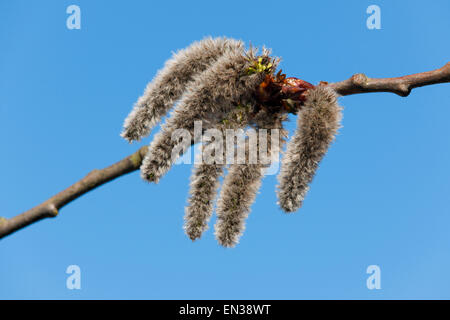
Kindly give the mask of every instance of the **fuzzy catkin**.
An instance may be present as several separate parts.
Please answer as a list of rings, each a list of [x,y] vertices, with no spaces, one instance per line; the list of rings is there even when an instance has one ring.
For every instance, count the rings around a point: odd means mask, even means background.
[[[304,105],[298,114],[297,127],[294,135],[288,143],[286,153],[283,158],[281,169],[278,179],[279,180],[278,193],[279,205],[286,212],[293,212],[300,208],[316,171],[319,163],[328,150],[329,146],[335,138],[336,133],[340,127],[340,122],[342,117],[341,108],[338,104],[337,99],[337,94],[331,89],[319,86],[310,90]]]
[[[191,240],[195,240],[201,237],[202,233],[208,229],[208,222],[212,215],[214,202],[220,183],[219,178],[223,175],[224,163],[207,163],[202,160],[200,163],[195,165],[191,176],[190,191],[190,197],[188,200],[188,206],[185,208],[184,227],[185,232]]]
[[[181,154],[172,155],[172,150],[177,147],[179,142],[172,139],[172,135],[176,129],[186,129],[191,135],[191,143],[198,143],[194,134],[194,121],[201,121],[204,130],[214,127],[224,119],[231,110],[235,109],[238,104],[251,105],[255,104],[254,92],[266,75],[262,72],[249,75],[245,72],[251,63],[241,47],[228,50],[209,68],[203,72],[195,76],[193,81],[187,86],[186,91],[159,133],[155,137],[150,146],[141,166],[141,177],[150,182],[157,182],[166,173]]]
[[[212,159],[207,159],[203,153],[206,148],[214,145],[209,141],[204,143],[204,147],[200,153],[191,175],[191,179],[188,203],[185,209],[185,214],[184,218],[185,222],[183,227],[186,234],[193,241],[199,238],[208,227],[208,223],[212,215],[214,203],[220,183],[219,179],[223,174],[225,167],[225,157],[224,140],[221,140],[222,148],[218,150],[214,148],[214,153],[221,152],[221,157]],[[248,112],[238,108],[231,111],[227,114],[226,121],[217,125],[216,129],[221,133],[223,138],[225,138],[225,133],[227,129],[242,129],[249,123]]]
[[[261,181],[264,175],[264,171],[271,163],[262,163],[260,158],[257,164],[231,164],[224,181],[217,203],[217,219],[215,227],[215,236],[220,245],[227,247],[233,247],[238,243],[241,236],[245,229],[245,222],[250,212],[250,208],[254,201],[261,185]],[[281,121],[284,120],[284,116],[278,115],[270,115],[272,118],[265,116],[258,121],[258,128],[262,128],[269,129],[267,136],[268,139],[267,144],[268,152],[278,152],[277,146],[272,146],[271,132],[270,129],[277,129],[281,131],[278,135],[279,139],[278,146],[284,141],[285,131],[281,127]],[[246,152],[247,160],[248,162],[248,152]]]
[[[185,208],[184,227],[185,232],[191,240],[195,240],[199,238],[208,227],[208,222],[212,215],[214,202],[220,182],[219,181],[220,176],[222,175],[224,166],[220,164],[216,165],[212,164],[205,164],[203,163],[195,166],[191,179],[190,187],[191,187],[189,202],[188,206]]]
[[[217,205],[217,221],[215,225],[215,232],[216,238],[220,245],[227,247],[234,247],[238,242],[245,228],[245,221],[250,211],[250,208],[255,199],[261,184],[261,179],[264,175],[261,171],[261,166],[254,164],[238,164],[230,166],[224,182]]]
[[[192,81],[195,75],[202,72],[208,68],[224,54],[227,50],[242,50],[243,46],[243,42],[225,38],[207,38],[203,40],[192,44],[187,48],[174,53],[172,58],[166,62],[164,67],[160,70],[152,81],[147,86],[142,96],[138,99],[131,112],[125,120],[124,124],[124,128],[121,136],[129,141],[138,140],[149,134],[151,129],[168,111],[172,106],[174,102],[180,98],[188,83]]]

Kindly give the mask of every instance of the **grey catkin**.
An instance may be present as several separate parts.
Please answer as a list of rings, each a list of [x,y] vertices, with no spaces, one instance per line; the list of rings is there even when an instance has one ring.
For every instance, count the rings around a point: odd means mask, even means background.
[[[217,220],[215,226],[215,232],[216,238],[221,245],[227,247],[234,247],[238,242],[245,228],[245,221],[250,211],[250,207],[254,201],[257,193],[261,184],[261,179],[263,175],[261,171],[261,166],[254,164],[236,164],[230,166],[228,173],[224,180],[217,205]]]
[[[304,105],[298,114],[297,127],[294,135],[288,143],[286,153],[282,160],[281,170],[278,178],[279,182],[278,193],[279,204],[282,209],[287,212],[293,212],[300,208],[316,171],[319,163],[326,153],[340,126],[341,116],[341,107],[338,105],[336,93],[331,89],[319,86],[310,90]]]
[[[213,211],[214,202],[220,183],[220,177],[222,176],[225,165],[224,163],[207,163],[200,159],[199,163],[194,165],[194,168],[191,176],[190,191],[190,196],[188,200],[188,204],[185,209],[184,226],[185,233],[191,240],[195,240],[201,237],[202,233],[208,229],[208,222],[212,215]],[[202,153],[198,155],[201,157]]]
[[[261,184],[265,168],[269,167],[271,163],[262,163],[260,158],[257,164],[231,164],[224,180],[217,204],[217,220],[215,226],[215,236],[220,245],[227,247],[234,247],[238,242],[245,229],[245,222],[250,212],[250,208],[254,201]],[[269,154],[273,150],[279,152],[271,144],[271,133],[270,129],[277,129],[281,131],[278,135],[280,140],[278,145],[281,144],[285,136],[285,131],[281,127],[281,123],[285,116],[272,114],[270,117],[266,114],[257,121],[257,129],[263,128],[268,129],[267,140],[267,146]],[[248,160],[248,149],[246,148],[247,162]]]
[[[147,86],[142,96],[138,99],[131,112],[125,120],[122,137],[129,141],[138,140],[149,134],[151,129],[168,111],[172,106],[174,102],[180,98],[186,87],[193,79],[195,75],[200,73],[207,69],[225,53],[229,50],[242,50],[243,46],[243,42],[225,38],[207,38],[203,40],[192,44],[187,48],[174,53],[172,58],[168,60],[152,81]]]
[[[222,148],[219,150],[214,149],[214,154],[221,151],[221,157],[212,159],[214,161],[210,162],[203,156],[203,148],[198,158],[191,175],[191,179],[188,203],[185,209],[185,214],[184,218],[185,222],[183,227],[187,236],[192,240],[200,238],[203,233],[208,228],[208,224],[213,212],[214,203],[220,183],[220,178],[223,174],[226,164],[224,142],[223,138],[216,143],[222,143]],[[221,134],[224,139],[226,129],[242,129],[249,123],[248,114],[249,110],[244,110],[241,108],[236,108],[228,113],[224,122],[219,123],[216,128]],[[211,146],[213,144],[209,141],[203,143],[204,147]]]
[[[172,151],[178,146],[179,140],[171,140],[176,129],[186,129],[190,134],[192,139],[191,143],[196,143],[194,132],[194,121],[201,121],[204,130],[214,127],[224,119],[230,111],[236,108],[239,104],[246,105],[255,105],[254,92],[265,76],[264,72],[251,74],[245,74],[251,63],[248,56],[240,46],[227,51],[205,71],[195,76],[193,81],[188,84],[186,91],[168,119],[152,142],[141,166],[141,174],[142,178],[151,182],[157,182],[170,168],[180,154],[172,155]]]
[[[188,201],[188,206],[185,208],[184,227],[185,232],[191,240],[195,240],[199,238],[208,227],[208,222],[212,215],[213,211],[214,201],[220,184],[219,179],[223,172],[224,165],[220,164],[207,164],[203,163],[195,166],[194,171],[191,177],[190,193],[190,197]]]

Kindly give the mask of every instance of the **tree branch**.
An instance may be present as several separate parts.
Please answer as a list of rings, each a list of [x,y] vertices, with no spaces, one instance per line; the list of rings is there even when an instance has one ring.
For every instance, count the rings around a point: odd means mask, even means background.
[[[8,219],[0,217],[0,239],[37,221],[51,217],[56,217],[60,209],[69,203],[86,193],[114,179],[134,171],[138,170],[144,157],[147,152],[147,147],[142,147],[133,154],[106,168],[99,170],[93,170],[88,175],[71,186],[52,197],[41,204],[12,218]],[[339,94],[343,96],[362,93],[377,92],[390,92],[405,97],[409,95],[412,89],[424,86],[441,83],[446,83],[450,82],[450,62],[441,68],[431,71],[394,78],[370,78],[362,74],[355,74],[350,78],[341,82],[331,83],[322,82],[321,84],[331,87]]]
[[[390,92],[405,97],[409,95],[412,89],[423,86],[441,83],[446,83],[450,82],[450,61],[446,65],[441,68],[431,71],[393,78],[370,78],[363,74],[356,74],[346,80],[339,82],[329,84],[325,83],[324,84],[334,89],[339,94],[343,96],[362,93],[377,92]]]
[[[37,221],[47,218],[56,217],[60,209],[67,204],[80,197],[84,194],[116,178],[137,170],[138,170],[143,158],[147,152],[148,147],[144,146],[133,154],[106,168],[99,170],[93,170],[86,176],[68,188],[64,190],[37,206],[10,219],[0,218],[0,239]]]

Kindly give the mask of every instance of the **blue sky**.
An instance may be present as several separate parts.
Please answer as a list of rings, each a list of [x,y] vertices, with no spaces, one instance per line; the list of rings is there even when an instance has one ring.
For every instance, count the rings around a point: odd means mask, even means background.
[[[192,242],[183,234],[182,225],[191,168],[187,165],[176,166],[156,185],[146,184],[134,173],[101,187],[65,207],[57,218],[40,222],[0,241],[0,299],[397,299],[450,299],[450,202],[449,85],[437,85],[417,89],[406,99],[386,92],[342,97],[344,109],[343,129],[321,165],[304,205],[296,214],[286,215],[276,206],[276,176],[266,177],[248,220],[246,232],[235,249],[226,249],[217,245],[211,227],[200,241]],[[119,137],[123,120],[146,85],[172,52],[208,35],[232,37],[273,48],[273,53],[283,59],[281,67],[288,74],[311,82],[344,80],[353,74],[363,72],[372,77],[389,77],[436,69],[449,61],[450,2],[446,1],[378,1],[203,1],[155,2],[149,1],[0,1],[0,215],[10,217],[30,208],[81,178],[92,169],[106,166],[124,157],[152,139],[131,146]],[[67,290],[65,268],[74,264],[81,267],[82,290]],[[366,267],[377,264],[381,270],[381,290],[367,290]],[[66,9],[71,3],[81,7],[81,30],[68,30]],[[381,7],[381,30],[368,30],[366,9],[371,3]],[[295,117],[286,126],[293,133]]]

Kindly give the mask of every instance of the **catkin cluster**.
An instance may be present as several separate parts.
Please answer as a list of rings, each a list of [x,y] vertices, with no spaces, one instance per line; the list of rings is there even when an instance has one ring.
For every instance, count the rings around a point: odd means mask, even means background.
[[[246,49],[241,41],[225,38],[206,38],[173,55],[146,88],[125,121],[122,137],[131,142],[149,135],[152,128],[174,107],[168,118],[154,138],[141,165],[141,177],[147,181],[157,183],[186,149],[180,148],[181,139],[173,139],[177,129],[183,129],[190,134],[190,145],[203,141],[204,151],[214,145],[213,141],[205,141],[194,132],[196,121],[201,121],[203,130],[215,129],[222,133],[229,129],[243,129],[251,127],[257,129],[267,129],[267,152],[277,154],[286,139],[286,131],[282,128],[286,116],[281,106],[266,106],[257,98],[261,83],[275,72],[279,59],[270,57],[270,51],[265,49],[259,55],[254,48]],[[189,199],[185,211],[185,231],[191,240],[199,239],[208,226],[217,196],[215,234],[220,245],[231,247],[238,243],[245,227],[245,221],[256,196],[266,169],[271,163],[260,159],[255,163],[249,161],[250,144],[255,142],[247,138],[244,145],[234,146],[237,150],[244,147],[245,163],[207,162],[200,161],[194,166],[191,178]],[[341,109],[337,103],[337,96],[332,90],[319,86],[309,90],[306,101],[298,113],[297,130],[287,146],[287,150],[282,160],[278,190],[279,204],[284,211],[291,212],[300,207],[319,163],[338,130],[341,117]],[[225,154],[225,145],[215,151]],[[222,187],[219,180],[224,176]]]

